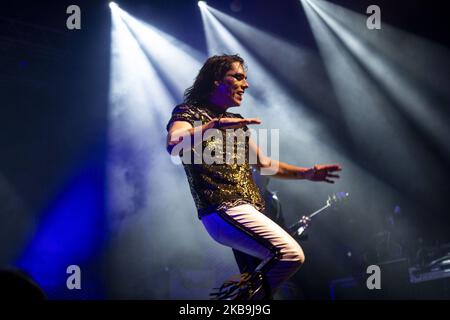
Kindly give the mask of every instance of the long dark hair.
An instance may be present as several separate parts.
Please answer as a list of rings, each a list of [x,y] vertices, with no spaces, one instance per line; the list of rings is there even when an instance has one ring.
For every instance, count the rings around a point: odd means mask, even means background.
[[[184,93],[184,102],[187,104],[196,105],[207,104],[210,95],[214,89],[214,81],[223,79],[227,71],[231,69],[232,63],[239,62],[244,68],[244,60],[238,55],[229,55],[225,54],[223,55],[218,55],[208,58],[200,70],[192,86],[186,89]]]

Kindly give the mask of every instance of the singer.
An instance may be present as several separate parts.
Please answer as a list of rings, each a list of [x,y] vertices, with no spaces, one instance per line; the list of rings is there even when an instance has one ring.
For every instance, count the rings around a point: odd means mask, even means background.
[[[264,209],[264,201],[252,177],[251,164],[259,170],[265,170],[275,178],[302,179],[332,183],[340,177],[335,172],[341,170],[340,165],[316,165],[310,168],[295,166],[267,157],[248,134],[248,125],[256,125],[262,122],[256,118],[244,118],[240,114],[229,112],[229,108],[241,106],[245,91],[250,87],[247,78],[247,70],[243,59],[238,55],[221,55],[208,58],[200,70],[192,86],[185,91],[183,103],[175,107],[167,126],[167,150],[174,156],[183,156],[183,164],[200,219],[209,235],[217,242],[255,257],[262,261],[253,272],[243,274],[235,281],[226,281],[215,295],[220,299],[240,299],[245,300],[270,299],[280,285],[291,277],[305,261],[305,255],[299,244],[281,227],[262,213]],[[200,163],[188,161],[198,153],[198,146],[193,145],[187,150],[180,151],[177,145],[192,141],[195,134],[210,136],[211,130],[215,139],[202,139],[200,151],[213,146],[215,150],[224,150],[218,155],[226,160],[221,163],[206,161]],[[217,144],[230,141],[226,135],[230,130],[244,134],[246,139],[232,139],[233,148],[217,148]],[[254,155],[255,163],[236,155],[234,151],[240,149]],[[217,140],[217,132],[224,136]],[[190,152],[190,156],[186,157],[186,152]]]

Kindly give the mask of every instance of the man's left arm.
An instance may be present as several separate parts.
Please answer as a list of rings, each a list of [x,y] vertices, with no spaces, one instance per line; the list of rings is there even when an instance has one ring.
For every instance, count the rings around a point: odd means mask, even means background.
[[[325,165],[316,165],[312,167],[301,167],[292,165],[267,157],[254,140],[250,138],[249,142],[250,152],[253,152],[256,159],[256,168],[264,175],[270,175],[274,177],[285,179],[305,179],[313,181],[324,181],[330,183],[334,183],[334,179],[338,179],[340,176],[334,173],[342,170],[341,166],[337,164]]]

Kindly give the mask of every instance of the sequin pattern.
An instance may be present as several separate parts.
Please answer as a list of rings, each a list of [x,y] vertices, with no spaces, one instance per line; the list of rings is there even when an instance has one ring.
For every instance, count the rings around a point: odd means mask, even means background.
[[[195,163],[189,164],[183,163],[194,201],[198,210],[198,214],[199,218],[216,210],[223,210],[237,205],[246,204],[253,204],[257,210],[264,211],[264,201],[253,179],[248,157],[248,137],[243,136],[233,140],[233,148],[226,148],[222,142],[227,140],[227,134],[225,130],[220,130],[223,136],[207,140],[202,143],[202,153],[207,150],[217,157],[222,159],[224,163],[214,163],[208,164],[203,161],[200,165]],[[208,122],[215,118],[223,117],[242,118],[240,114],[227,112],[223,113],[218,113],[206,107],[199,107],[185,104],[177,106],[173,111],[171,118],[167,126],[168,130],[172,122],[177,121],[186,121],[190,123],[194,126],[194,122],[199,121],[203,124]],[[245,135],[248,129],[246,126],[240,133]],[[245,150],[245,152],[238,152],[238,150]],[[213,152],[219,152],[218,155]]]

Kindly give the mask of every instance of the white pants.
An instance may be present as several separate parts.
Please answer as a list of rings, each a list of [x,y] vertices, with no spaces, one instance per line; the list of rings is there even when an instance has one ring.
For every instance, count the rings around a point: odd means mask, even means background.
[[[257,268],[262,270],[266,277],[272,293],[273,294],[280,285],[291,277],[299,268],[304,261],[304,255],[303,251],[297,242],[281,227],[249,204],[245,204],[234,207],[222,212],[215,212],[202,217],[202,221],[207,231],[214,240],[226,246],[228,246],[263,260],[262,264]]]

